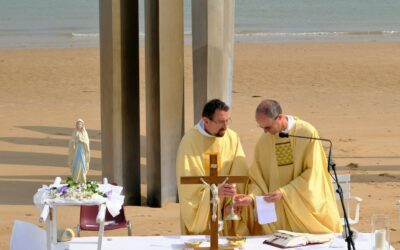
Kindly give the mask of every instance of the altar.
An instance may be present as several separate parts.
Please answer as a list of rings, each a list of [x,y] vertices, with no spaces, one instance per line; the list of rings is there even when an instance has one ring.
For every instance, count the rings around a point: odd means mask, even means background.
[[[202,241],[209,240],[209,236],[201,235],[186,235],[184,236],[135,236],[113,237],[103,237],[102,249],[107,250],[133,250],[138,249],[142,250],[173,249],[192,249],[185,247],[185,242]],[[42,250],[46,249],[46,231],[31,223],[20,221],[16,221],[14,225],[13,234],[10,243],[10,250],[23,250],[27,249],[38,250]],[[94,250],[98,248],[98,237],[76,237],[69,241],[63,242],[57,242],[52,245],[53,249],[58,250]],[[323,244],[311,245],[303,247],[291,248],[300,250],[315,249],[328,249],[347,250],[346,243],[340,234],[337,234],[333,240]],[[269,245],[263,244],[263,241],[271,236],[250,236],[246,237],[246,241],[242,249],[280,249]],[[373,249],[371,245],[371,233],[359,233],[355,241],[355,246],[357,250],[368,250]],[[226,237],[219,237],[219,243],[226,244],[227,242]]]
[[[185,247],[185,242],[196,240],[203,240],[208,239],[208,236],[200,235],[187,235],[183,236],[142,236],[120,237],[103,237],[103,250],[129,250],[138,249],[142,250],[171,249],[193,249]],[[55,249],[60,250],[93,250],[97,249],[97,237],[82,237],[80,238],[75,238],[68,242],[57,243]],[[333,241],[322,244],[305,246],[291,249],[343,249],[343,250],[347,249],[347,245],[341,235],[337,235]],[[253,250],[260,249],[281,249],[268,245],[262,243],[269,236],[248,236],[245,244],[242,249],[249,249]],[[359,234],[355,241],[355,246],[357,250],[371,250],[371,234],[367,233],[359,233]],[[226,242],[225,237],[220,237],[220,242],[222,243]]]

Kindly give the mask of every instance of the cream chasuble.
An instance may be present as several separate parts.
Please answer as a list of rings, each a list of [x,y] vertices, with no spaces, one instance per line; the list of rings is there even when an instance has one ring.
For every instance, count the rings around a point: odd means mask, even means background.
[[[219,152],[218,167],[218,175],[248,176],[248,168],[243,150],[238,136],[234,131],[227,129],[223,137],[207,136],[201,133],[196,126],[186,133],[181,142],[178,151],[176,168],[180,206],[181,230],[181,234],[209,234],[210,200],[210,190],[203,185],[191,184],[180,184],[180,177],[185,176],[204,176],[209,175],[208,163],[209,159],[207,153],[214,152]],[[224,221],[224,235],[248,235],[249,231],[246,222],[254,220],[247,218],[250,213],[248,209],[244,208],[241,213],[242,221]],[[231,198],[220,198],[219,205],[219,218],[222,218],[221,211],[224,205],[230,202]],[[244,193],[246,184],[237,184],[238,193]]]
[[[263,134],[256,145],[254,161],[249,171],[251,182],[249,186],[249,194],[253,197],[266,194],[279,189],[283,194],[282,200],[275,202],[278,222],[265,225],[260,225],[256,222],[253,229],[253,234],[271,234],[277,230],[281,229],[291,231],[313,233],[322,233],[341,232],[342,228],[333,188],[331,182],[331,178],[327,170],[327,160],[321,142],[317,140],[304,139],[291,137],[287,138],[280,138],[279,135]],[[296,124],[289,130],[289,134],[310,137],[319,137],[318,133],[313,126],[306,122],[296,118]]]

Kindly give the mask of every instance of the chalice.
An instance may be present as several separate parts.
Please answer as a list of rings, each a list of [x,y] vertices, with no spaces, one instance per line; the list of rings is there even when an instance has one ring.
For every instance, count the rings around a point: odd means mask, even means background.
[[[237,214],[235,212],[235,196],[232,196],[231,201],[231,210],[229,214],[225,217],[225,220],[241,220],[241,217]],[[236,184],[232,184],[235,189],[236,189]]]

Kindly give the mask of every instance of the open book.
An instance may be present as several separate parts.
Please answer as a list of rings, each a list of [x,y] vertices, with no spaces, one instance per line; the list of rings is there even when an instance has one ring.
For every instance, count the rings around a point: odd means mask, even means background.
[[[333,234],[316,234],[300,233],[281,230],[278,230],[278,232],[272,235],[262,243],[275,246],[281,248],[287,248],[303,246],[311,244],[315,244],[328,242],[335,238]]]

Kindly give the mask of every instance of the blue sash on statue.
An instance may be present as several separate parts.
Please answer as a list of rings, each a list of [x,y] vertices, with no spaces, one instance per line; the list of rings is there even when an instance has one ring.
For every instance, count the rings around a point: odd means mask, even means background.
[[[86,168],[85,153],[82,143],[78,143],[76,152],[75,152],[73,164],[73,173],[76,177],[79,172],[79,163],[81,163],[82,173],[84,173],[86,172]]]

